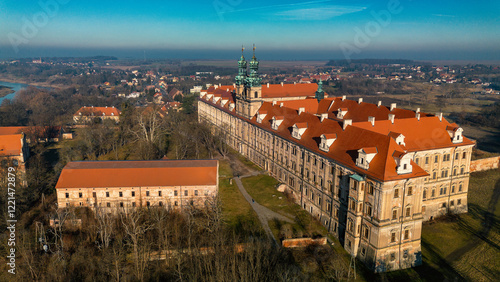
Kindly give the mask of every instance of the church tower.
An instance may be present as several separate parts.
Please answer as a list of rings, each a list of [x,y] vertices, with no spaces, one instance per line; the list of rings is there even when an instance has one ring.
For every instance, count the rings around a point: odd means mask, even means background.
[[[255,56],[255,44],[253,50],[253,55],[252,60],[248,63],[250,75],[247,72],[247,63],[244,58],[243,53],[244,48],[242,48],[242,56],[238,62],[239,72],[235,79],[236,85],[236,113],[250,119],[255,114],[262,104],[262,86],[261,84],[262,80],[259,76],[258,72],[259,66],[259,62]]]
[[[315,93],[315,97],[318,101],[319,103],[323,98],[324,100],[324,92],[322,88],[323,84],[321,78],[318,84],[318,88],[316,92]]]
[[[244,48],[242,45],[242,54],[240,59],[238,62],[238,74],[235,78],[236,89],[236,93],[237,97],[242,98],[242,94],[243,94],[246,82],[247,74],[247,61],[245,60],[243,52],[244,52]]]

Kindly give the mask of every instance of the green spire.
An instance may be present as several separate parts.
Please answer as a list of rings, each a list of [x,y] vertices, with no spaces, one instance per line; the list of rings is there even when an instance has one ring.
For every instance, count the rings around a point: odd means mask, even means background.
[[[259,62],[255,56],[255,44],[253,47],[253,55],[252,59],[249,64],[250,72],[250,74],[247,80],[248,86],[252,87],[256,87],[261,85],[261,83],[262,79],[260,78],[258,74]]]
[[[321,78],[318,84],[318,88],[315,94],[315,97],[318,101],[319,103],[323,98],[324,100],[324,92],[322,88],[323,84]]]
[[[244,48],[242,45],[242,54],[240,59],[238,62],[238,74],[235,78],[235,81],[237,85],[243,85],[245,84],[245,80],[247,76],[247,62],[244,57],[243,52],[244,52]]]

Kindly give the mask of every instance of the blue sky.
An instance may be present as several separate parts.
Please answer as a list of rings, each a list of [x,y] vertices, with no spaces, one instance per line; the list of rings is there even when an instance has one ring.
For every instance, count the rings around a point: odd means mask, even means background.
[[[45,56],[81,54],[90,55],[130,54],[130,56],[169,56],[167,50],[176,56],[230,58],[234,57],[242,44],[249,47],[254,43],[265,58],[273,56],[279,59],[310,59],[384,57],[394,56],[417,59],[435,59],[452,60],[467,59],[500,60],[500,1],[439,1],[419,0],[351,1],[293,0],[285,1],[239,0],[145,1],[69,0],[7,1],[0,1],[0,57]]]

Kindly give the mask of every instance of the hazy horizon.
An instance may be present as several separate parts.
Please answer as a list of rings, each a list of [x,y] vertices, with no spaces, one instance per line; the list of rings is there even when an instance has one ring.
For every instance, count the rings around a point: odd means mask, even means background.
[[[252,43],[257,45],[257,58],[267,60],[313,60],[379,58],[395,58],[419,60],[500,60],[500,3],[496,1],[481,1],[477,3],[462,1],[399,1],[395,0],[377,1],[335,1],[323,0],[301,1],[262,1],[224,0],[204,1],[196,0],[185,3],[175,1],[122,1],[118,3],[99,1],[42,0],[36,3],[24,1],[0,3],[3,15],[0,19],[0,59],[31,57],[51,57],[107,55],[125,58],[234,59],[240,56],[241,45],[246,46],[245,55],[251,57]]]

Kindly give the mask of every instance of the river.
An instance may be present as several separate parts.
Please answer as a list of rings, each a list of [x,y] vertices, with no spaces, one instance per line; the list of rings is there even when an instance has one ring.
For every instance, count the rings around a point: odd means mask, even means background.
[[[9,94],[4,97],[1,97],[0,100],[0,105],[1,105],[4,99],[10,99],[10,100],[14,98],[18,91],[29,86],[28,84],[16,83],[7,82],[3,81],[0,81],[0,85],[8,87],[9,87],[16,92],[14,92]],[[48,89],[50,88],[42,87],[38,87],[36,88]]]

